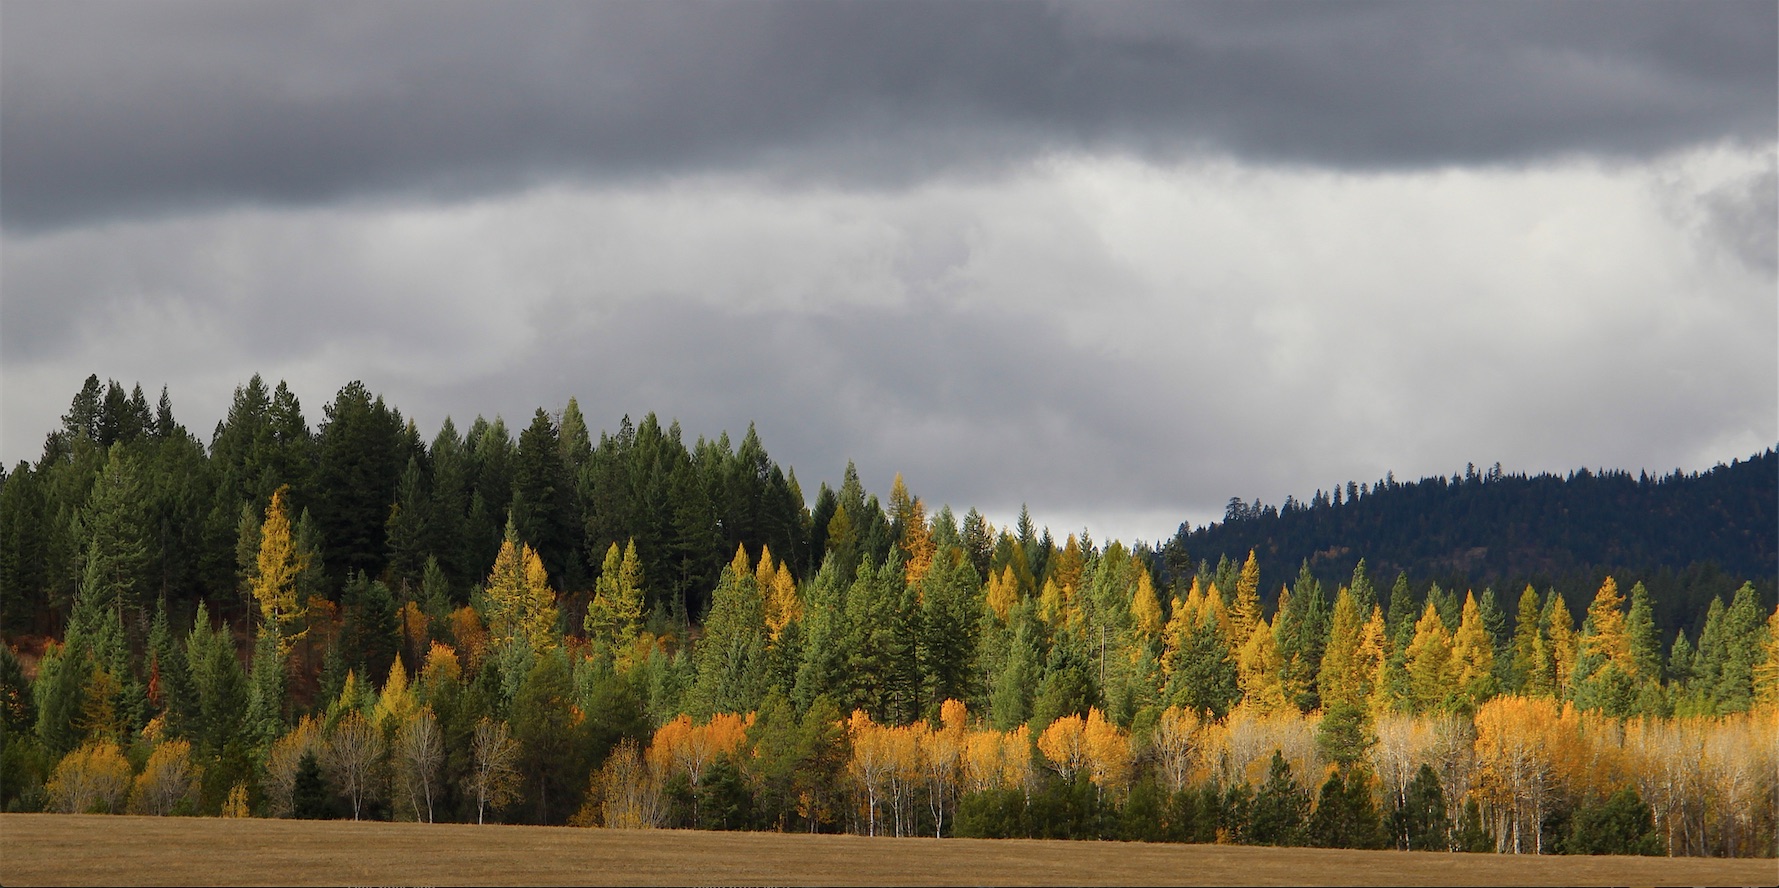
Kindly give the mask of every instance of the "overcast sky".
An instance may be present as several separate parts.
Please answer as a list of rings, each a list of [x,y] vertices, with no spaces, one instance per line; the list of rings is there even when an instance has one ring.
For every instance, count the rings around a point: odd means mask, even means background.
[[[694,437],[756,426],[770,454],[813,491],[854,460],[868,489],[885,494],[896,471],[923,500],[1008,521],[1023,503],[1053,531],[1153,541],[1220,515],[1230,496],[1273,502],[1392,471],[1402,480],[1500,463],[1507,472],[1702,469],[1779,443],[1779,114],[1779,16],[1774,3],[673,3],[199,3],[8,0],[0,8],[0,459],[33,460],[88,373],[170,392],[176,416],[205,439],[250,374],[289,381],[313,426],[342,384],[360,378],[433,436],[443,419],[501,415],[516,429],[574,396],[596,429],[653,411]]]

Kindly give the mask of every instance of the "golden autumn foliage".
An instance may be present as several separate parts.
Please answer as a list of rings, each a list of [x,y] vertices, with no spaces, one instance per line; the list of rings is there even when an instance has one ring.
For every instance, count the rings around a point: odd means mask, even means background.
[[[51,810],[62,813],[120,813],[132,787],[133,771],[116,743],[101,741],[81,746],[67,755],[58,763],[45,787]]]
[[[497,554],[485,588],[489,607],[488,626],[493,643],[503,646],[522,640],[538,652],[555,646],[557,611],[554,594],[539,555],[528,545],[518,545],[510,532]]]
[[[1580,639],[1580,655],[1596,658],[1601,662],[1615,664],[1623,674],[1634,675],[1636,670],[1632,655],[1624,610],[1625,600],[1612,576],[1607,576],[1590,605],[1586,619],[1587,632]]]
[[[1008,620],[1011,608],[1019,602],[1019,583],[1012,566],[1008,564],[999,576],[991,573],[987,586],[986,595],[986,604],[991,608],[998,620],[1004,623]]]
[[[1129,783],[1132,765],[1132,753],[1129,735],[1112,722],[1097,708],[1090,708],[1084,727],[1084,739],[1087,751],[1087,768],[1091,780],[1103,790],[1121,792]]]
[[[1410,704],[1415,711],[1431,712],[1444,707],[1454,692],[1454,675],[1451,637],[1431,600],[1414,626],[1414,635],[1406,650],[1406,665],[1409,681]]]
[[[718,756],[733,755],[746,741],[747,730],[753,723],[755,714],[720,713],[713,715],[706,723],[694,725],[690,716],[683,714],[661,726],[655,733],[648,752],[649,763],[664,777],[684,772],[693,788],[699,786],[708,767]]]
[[[298,578],[307,567],[308,557],[296,546],[285,502],[288,485],[275,489],[267,506],[260,532],[260,541],[250,588],[265,623],[273,629],[278,639],[280,653],[288,653],[291,644],[307,631],[294,628],[307,609],[298,590]]]
[[[1278,648],[1275,631],[1265,620],[1258,620],[1252,627],[1237,656],[1238,677],[1245,706],[1263,714],[1282,712],[1289,707],[1295,712],[1295,708],[1287,699],[1283,682],[1283,661]]]
[[[1159,600],[1148,570],[1139,568],[1129,605],[1133,634],[1143,643],[1151,643],[1160,638],[1163,628],[1163,617]]]
[[[1258,594],[1259,586],[1259,569],[1256,554],[1252,549],[1239,575],[1233,604],[1229,611],[1235,638],[1248,639],[1255,628],[1264,618]]]
[[[623,738],[594,777],[595,793],[590,793],[589,804],[597,800],[601,825],[615,829],[647,829],[659,826],[665,814],[661,791],[661,774],[641,755],[635,739]]]
[[[465,606],[454,609],[446,621],[451,636],[455,641],[464,666],[472,670],[478,670],[488,653],[490,636],[479,614],[472,607]]]
[[[633,649],[631,644],[640,630],[644,600],[642,567],[632,538],[621,552],[614,541],[605,554],[600,575],[595,584],[595,590],[583,620],[583,628],[589,640],[613,656],[620,658]],[[619,664],[622,669],[630,664],[626,662]]]
[[[303,757],[312,753],[319,762],[323,749],[322,725],[312,716],[305,716],[288,732],[274,741],[268,751],[264,789],[271,815],[275,817],[290,817],[293,812],[293,796],[298,768]]]
[[[191,744],[184,739],[166,741],[156,745],[139,775],[135,778],[130,799],[130,810],[134,813],[161,816],[172,814],[179,803],[193,794],[198,773],[191,757]]]
[[[1752,676],[1754,705],[1757,710],[1771,713],[1779,710],[1779,606],[1766,620],[1766,632]]]
[[[756,571],[756,581],[761,595],[768,637],[771,642],[778,642],[784,631],[792,623],[801,620],[803,612],[802,601],[798,591],[796,582],[787,565],[781,562],[774,566],[770,549],[762,545],[761,559]]]
[[[1461,614],[1460,624],[1452,639],[1451,656],[1451,671],[1457,693],[1473,701],[1479,701],[1493,694],[1494,649],[1474,595],[1467,593]]]
[[[1329,635],[1317,677],[1317,687],[1322,706],[1326,709],[1339,705],[1356,705],[1365,700],[1364,688],[1369,678],[1359,656],[1362,629],[1361,616],[1350,591],[1343,586],[1337,594],[1332,611]]]
[[[1039,736],[1036,745],[1049,764],[1066,782],[1088,765],[1090,758],[1085,719],[1079,715],[1067,715],[1053,721]]]
[[[1553,591],[1549,596],[1543,619],[1550,648],[1549,652],[1554,666],[1553,678],[1555,695],[1563,698],[1570,692],[1578,654],[1575,623],[1563,597]]]
[[[937,548],[927,521],[925,507],[921,500],[910,495],[899,471],[895,476],[890,494],[890,512],[893,523],[901,532],[896,544],[904,554],[904,579],[910,585],[918,584],[931,569]]]

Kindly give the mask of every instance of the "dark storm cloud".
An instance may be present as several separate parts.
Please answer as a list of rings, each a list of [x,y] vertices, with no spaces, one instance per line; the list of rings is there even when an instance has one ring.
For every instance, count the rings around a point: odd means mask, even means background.
[[[776,179],[881,187],[948,175],[981,176],[1048,152],[1127,153],[1156,159],[1210,151],[1255,161],[1368,170],[1525,161],[1574,154],[1637,158],[1717,139],[1764,143],[1776,133],[1774,3],[1301,4],[773,3],[106,3],[12,0],[0,29],[0,179],[5,185],[0,217],[16,233],[105,218],[243,203],[316,204],[369,195],[449,200],[564,178],[604,181],[704,170],[747,170]]]

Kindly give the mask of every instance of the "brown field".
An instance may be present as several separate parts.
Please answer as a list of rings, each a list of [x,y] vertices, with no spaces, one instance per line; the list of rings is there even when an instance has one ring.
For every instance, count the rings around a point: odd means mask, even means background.
[[[35,884],[351,884],[355,885],[696,884],[968,885],[1108,884],[1695,885],[1773,884],[1779,881],[1779,861],[1602,857],[1573,858],[1020,840],[908,839],[675,831],[621,831],[539,827],[0,814],[0,882],[8,886]]]

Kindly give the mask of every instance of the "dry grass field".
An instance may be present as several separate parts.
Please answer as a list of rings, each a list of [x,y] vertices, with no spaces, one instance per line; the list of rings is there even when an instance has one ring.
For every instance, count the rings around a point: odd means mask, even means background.
[[[1059,884],[1732,885],[1779,883],[1779,862],[1646,858],[1557,858],[1017,840],[905,839],[671,831],[620,831],[535,827],[46,815],[0,815],[0,883],[9,886],[42,884],[193,885],[313,884],[420,885],[634,884],[1021,885]]]

